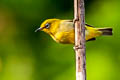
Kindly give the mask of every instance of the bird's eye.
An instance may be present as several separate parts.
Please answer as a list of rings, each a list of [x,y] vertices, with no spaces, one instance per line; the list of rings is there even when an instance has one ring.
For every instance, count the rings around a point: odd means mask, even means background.
[[[45,28],[49,29],[50,25],[50,23],[46,23],[48,24],[45,24]]]

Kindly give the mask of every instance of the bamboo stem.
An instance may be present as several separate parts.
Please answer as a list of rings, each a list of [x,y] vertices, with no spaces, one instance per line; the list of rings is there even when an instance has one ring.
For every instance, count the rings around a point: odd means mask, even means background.
[[[76,60],[76,80],[86,80],[86,60],[85,45],[85,17],[84,19],[85,15],[84,2],[84,0],[74,0],[74,17],[75,31],[75,46]]]

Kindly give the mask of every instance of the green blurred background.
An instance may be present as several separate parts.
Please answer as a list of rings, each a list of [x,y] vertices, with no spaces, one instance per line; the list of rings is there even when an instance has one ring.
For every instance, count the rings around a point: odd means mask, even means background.
[[[72,19],[73,19],[73,0],[0,0],[0,80],[75,80],[75,56],[73,48],[73,45],[65,45],[59,44],[53,41],[46,33],[42,32],[35,33],[34,31],[38,28],[42,21],[49,18]],[[86,48],[87,70],[87,80],[120,80],[120,76],[119,78],[120,72],[120,37],[120,0],[85,0],[86,16],[85,18],[87,23],[97,27],[112,27],[114,31],[114,35],[110,37],[105,36],[99,37],[96,41],[88,42],[86,44]]]

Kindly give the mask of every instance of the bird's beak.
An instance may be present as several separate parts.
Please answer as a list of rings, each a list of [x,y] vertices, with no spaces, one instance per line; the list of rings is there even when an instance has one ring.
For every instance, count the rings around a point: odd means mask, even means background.
[[[43,30],[44,27],[41,27],[37,29],[34,31],[37,32]]]

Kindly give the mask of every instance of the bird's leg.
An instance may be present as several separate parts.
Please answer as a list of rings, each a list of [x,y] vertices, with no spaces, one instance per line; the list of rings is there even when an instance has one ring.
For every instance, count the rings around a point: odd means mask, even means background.
[[[78,15],[77,17],[73,19],[73,20],[74,25],[76,21],[79,21]]]

